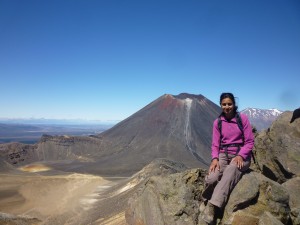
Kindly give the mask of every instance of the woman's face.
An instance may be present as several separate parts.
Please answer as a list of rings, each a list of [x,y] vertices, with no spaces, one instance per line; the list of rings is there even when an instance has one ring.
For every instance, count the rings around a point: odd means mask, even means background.
[[[234,106],[233,101],[229,98],[224,98],[221,102],[221,106],[222,110],[226,117],[229,117],[233,115],[234,111]]]

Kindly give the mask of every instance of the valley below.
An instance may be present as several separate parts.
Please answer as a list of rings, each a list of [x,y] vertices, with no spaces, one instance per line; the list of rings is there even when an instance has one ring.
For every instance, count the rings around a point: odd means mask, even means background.
[[[4,173],[0,173],[1,186],[0,187],[0,216],[4,224],[87,224],[125,224],[124,206],[121,199],[122,192],[128,189],[126,186],[127,177],[103,177],[99,175],[85,174],[73,172],[67,172],[56,170],[48,166],[46,162],[19,167],[15,170]],[[67,164],[61,163],[60,168],[64,165],[66,170],[76,165],[69,163]]]

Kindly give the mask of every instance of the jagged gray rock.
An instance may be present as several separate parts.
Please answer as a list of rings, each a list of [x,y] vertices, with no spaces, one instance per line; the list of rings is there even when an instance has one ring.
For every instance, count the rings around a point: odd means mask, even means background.
[[[224,210],[224,216],[221,224],[227,225],[232,224],[251,224],[245,221],[250,220],[256,224],[260,221],[264,221],[265,213],[267,212],[279,221],[280,221],[284,224],[288,223],[290,217],[289,196],[288,190],[278,183],[273,181],[266,177],[261,174],[255,172],[251,172],[244,175],[231,194],[228,202]]]
[[[259,221],[258,225],[282,225],[284,224],[277,219],[270,213],[268,212],[264,212],[264,213],[261,217]]]
[[[183,172],[173,174],[165,176],[154,176],[148,179],[141,188],[129,201],[129,207],[126,213],[126,219],[128,224],[135,225],[141,224],[170,225],[189,225],[198,223],[200,196],[203,189],[203,181],[206,171],[201,169],[190,169]]]
[[[255,142],[254,153],[261,171],[264,175],[277,182],[282,183],[295,176],[300,176],[300,120],[296,120],[292,125],[289,121],[292,115],[291,112],[288,111],[281,114],[268,130],[262,132],[256,137]]]
[[[254,150],[259,168],[265,176],[281,184],[288,191],[289,197],[290,217],[291,221],[286,224],[300,225],[300,199],[299,195],[300,191],[300,184],[299,180],[300,166],[300,120],[296,120],[291,125],[289,121],[292,116],[292,112],[287,111],[280,116],[278,118],[267,131],[263,131],[256,136]]]
[[[295,177],[282,184],[288,191],[290,196],[289,203],[291,210],[291,218],[293,222],[293,224],[300,224],[300,199],[299,195],[300,191],[300,177]]]
[[[299,155],[300,135],[300,120],[290,124],[289,119],[292,112],[285,112],[274,122],[269,130],[259,133],[256,137],[255,151],[258,170],[249,170],[242,178],[232,192],[226,206],[222,212],[218,212],[217,217],[217,224],[222,225],[278,225],[282,224],[289,225],[300,225],[300,183],[299,172],[300,168],[299,163],[300,159]],[[203,190],[205,171],[200,169],[191,169],[179,172],[166,176],[156,176],[149,178],[148,182],[145,182],[139,192],[136,192],[129,202],[126,219],[129,225],[141,225],[162,224],[166,225],[183,224],[199,225],[206,224],[198,219],[200,214],[201,194]]]
[[[203,181],[206,171],[199,169],[190,169],[185,171],[165,176],[154,176],[149,178],[140,189],[131,197],[127,211],[126,218],[128,224],[133,225],[143,224],[148,225],[154,224],[175,225],[195,225],[204,223],[198,219],[200,213],[201,195],[204,185]],[[241,180],[233,191],[225,208],[223,218],[220,212],[218,222],[220,225],[243,224],[247,225],[256,224],[262,224],[266,225],[277,224],[289,224],[291,213],[289,202],[289,194],[286,188],[257,172],[251,171],[243,176]]]

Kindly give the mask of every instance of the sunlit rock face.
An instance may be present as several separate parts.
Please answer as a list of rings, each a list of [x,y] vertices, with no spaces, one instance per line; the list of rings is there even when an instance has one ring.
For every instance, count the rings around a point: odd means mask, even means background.
[[[292,116],[292,112],[285,112],[274,122],[269,129],[260,133],[255,140],[255,146],[254,151],[260,168],[264,175],[277,182],[282,183],[295,176],[300,176],[300,120],[296,120],[292,123],[289,122]]]
[[[201,219],[200,206],[202,202],[201,194],[204,188],[204,178],[207,171],[200,169],[176,168],[176,162],[161,162],[157,161],[152,163],[151,170],[153,171],[159,168],[166,168],[163,172],[152,174],[147,170],[138,174],[145,179],[139,179],[139,188],[134,191],[128,202],[128,207],[126,211],[126,220],[128,224],[173,224],[177,225],[186,224],[205,224]],[[294,200],[293,210],[291,210],[291,197],[287,188],[259,173],[250,170],[242,178],[231,194],[228,202],[223,211],[218,210],[216,216],[216,222],[221,225],[228,224],[291,224],[292,216],[293,212],[297,213],[298,207]],[[172,168],[167,165],[174,165]],[[290,186],[295,183],[289,183]]]

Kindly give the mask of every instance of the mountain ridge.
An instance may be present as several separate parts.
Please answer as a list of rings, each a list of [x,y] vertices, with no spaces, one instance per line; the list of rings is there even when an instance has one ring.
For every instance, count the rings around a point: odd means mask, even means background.
[[[261,131],[265,129],[268,129],[271,125],[271,124],[284,112],[274,108],[272,109],[265,109],[251,108],[249,107],[245,109],[240,112],[243,113],[247,115],[249,119],[251,124],[259,131]]]

